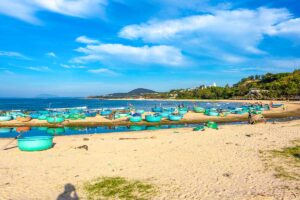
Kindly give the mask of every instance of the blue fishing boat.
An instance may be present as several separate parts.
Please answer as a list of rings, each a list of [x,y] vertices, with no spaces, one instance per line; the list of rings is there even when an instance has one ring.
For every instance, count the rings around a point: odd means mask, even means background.
[[[35,151],[39,151],[46,150],[52,148],[53,144],[53,137],[51,136],[34,136],[30,137],[26,137],[20,138],[16,141],[18,141],[18,148],[22,151],[31,151],[29,152]]]

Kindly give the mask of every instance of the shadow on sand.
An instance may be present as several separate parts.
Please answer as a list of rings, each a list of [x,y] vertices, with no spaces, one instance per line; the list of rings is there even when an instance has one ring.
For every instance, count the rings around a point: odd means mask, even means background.
[[[79,200],[76,190],[75,186],[69,183],[67,184],[65,184],[64,189],[64,190],[57,198],[57,200]]]

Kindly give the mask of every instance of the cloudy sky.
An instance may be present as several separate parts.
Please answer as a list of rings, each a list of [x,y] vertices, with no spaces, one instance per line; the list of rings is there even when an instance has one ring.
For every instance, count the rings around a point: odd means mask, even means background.
[[[30,97],[46,93],[61,96],[81,96],[103,94],[114,92],[124,92],[139,87],[143,87],[159,91],[166,91],[173,88],[183,88],[192,87],[202,84],[211,84],[215,82],[219,85],[235,83],[243,77],[256,74],[284,72],[300,68],[300,3],[296,0],[265,0],[261,1],[253,0],[236,1],[214,0],[191,0],[187,1],[179,0],[0,0],[0,97]]]

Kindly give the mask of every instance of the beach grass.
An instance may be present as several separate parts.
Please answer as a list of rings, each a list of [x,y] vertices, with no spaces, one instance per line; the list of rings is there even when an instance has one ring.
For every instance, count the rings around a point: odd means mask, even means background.
[[[292,145],[281,149],[279,150],[261,151],[262,154],[264,158],[263,160],[265,164],[268,169],[272,168],[275,172],[274,177],[279,178],[286,179],[299,181],[300,179],[300,140],[294,140],[296,141],[292,141]]]
[[[84,185],[84,189],[86,193],[89,200],[104,199],[111,200],[109,199],[132,200],[146,200],[152,198],[156,193],[156,188],[154,185],[136,180],[128,180],[122,177],[102,177],[94,180],[90,182],[88,182]]]

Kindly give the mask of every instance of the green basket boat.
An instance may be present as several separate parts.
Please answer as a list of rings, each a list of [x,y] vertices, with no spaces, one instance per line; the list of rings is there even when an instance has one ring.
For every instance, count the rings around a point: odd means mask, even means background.
[[[206,124],[207,127],[210,128],[214,129],[218,129],[218,126],[216,122],[208,121]]]
[[[196,127],[192,130],[195,131],[201,131],[205,130],[205,127],[202,125]]]
[[[53,144],[53,136],[34,136],[30,137],[18,138],[18,148],[22,151],[27,151],[31,152],[36,151],[41,151],[46,150],[52,148]]]

